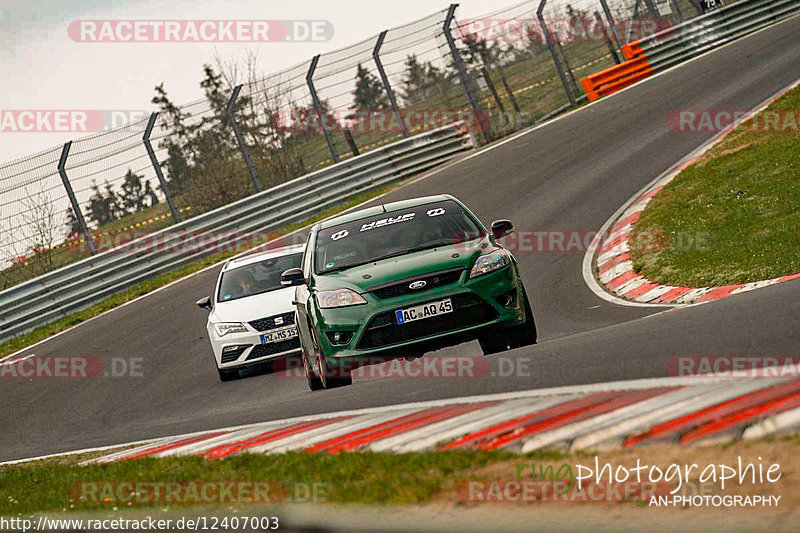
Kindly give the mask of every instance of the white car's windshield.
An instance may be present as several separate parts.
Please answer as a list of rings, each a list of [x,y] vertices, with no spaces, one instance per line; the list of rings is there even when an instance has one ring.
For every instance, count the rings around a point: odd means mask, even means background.
[[[278,289],[283,287],[280,282],[281,275],[285,270],[301,266],[302,253],[277,257],[273,257],[257,263],[250,264],[229,270],[223,273],[219,287],[217,302],[226,302]]]

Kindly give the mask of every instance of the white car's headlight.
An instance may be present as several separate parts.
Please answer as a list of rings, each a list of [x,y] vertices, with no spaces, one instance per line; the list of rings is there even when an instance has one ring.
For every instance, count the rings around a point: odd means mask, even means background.
[[[321,291],[317,293],[317,297],[320,307],[324,309],[350,306],[366,304],[366,300],[358,293],[349,289],[343,288],[331,291]]]
[[[218,335],[221,337],[231,333],[244,333],[248,331],[246,327],[242,323],[232,322],[226,323],[217,323],[213,325]]]
[[[504,267],[510,264],[511,260],[508,252],[502,249],[493,252],[489,254],[478,257],[473,266],[470,273],[470,278],[477,277],[494,271]]]

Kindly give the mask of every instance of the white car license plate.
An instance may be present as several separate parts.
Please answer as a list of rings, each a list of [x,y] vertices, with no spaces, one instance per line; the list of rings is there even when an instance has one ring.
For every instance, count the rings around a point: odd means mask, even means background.
[[[397,323],[401,325],[410,322],[424,319],[443,314],[449,313],[453,311],[452,303],[450,299],[446,299],[395,311]]]
[[[261,335],[261,340],[262,344],[266,344],[284,341],[298,336],[297,328],[295,326],[291,326],[282,329],[270,331]]]

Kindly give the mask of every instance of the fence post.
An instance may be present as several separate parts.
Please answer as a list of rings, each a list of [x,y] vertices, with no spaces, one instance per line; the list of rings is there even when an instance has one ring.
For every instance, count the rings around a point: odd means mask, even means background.
[[[608,47],[609,51],[613,58],[616,64],[620,64],[621,62],[620,58],[610,36],[609,35],[602,18],[599,12],[595,11],[594,13],[597,24],[602,28],[606,43]]]
[[[232,126],[238,146],[249,170],[250,176],[256,193],[262,191],[261,186],[256,169],[251,159],[249,150],[243,139],[235,116],[234,109],[235,103],[242,88],[242,84],[235,87],[226,108],[226,114]]]
[[[340,159],[335,147],[333,140],[327,125],[327,120],[323,120],[323,110],[313,83],[313,76],[320,57],[319,54],[313,57],[306,76],[306,83],[312,98],[312,103],[316,112],[319,124],[323,131],[328,148],[335,163],[339,163]]]
[[[547,0],[541,0],[537,12],[537,16],[552,58],[560,79],[564,88],[567,97],[571,105],[574,106],[577,104],[575,95],[573,93],[562,66],[548,28],[543,16],[543,11]]]
[[[671,5],[675,15],[676,15],[677,21],[678,25],[679,24],[683,22],[683,17],[679,4],[677,0],[670,0]]]
[[[554,39],[554,43],[558,52],[559,56],[563,62],[564,67],[572,86],[573,92],[576,98],[580,96],[580,91],[572,69],[559,38],[558,32],[554,32],[553,35]]]
[[[522,113],[512,89],[508,82],[506,77],[502,69],[500,69],[500,74],[502,83],[509,98],[511,102],[517,116],[517,120],[521,123],[522,119]]]
[[[388,97],[390,104],[401,127],[402,133],[404,138],[409,138],[409,133],[400,112],[393,89],[391,86],[379,55],[388,30],[384,30],[379,35],[373,51],[372,55]]]
[[[486,66],[482,66],[481,69],[481,73],[500,112],[501,116],[503,122],[510,125],[510,120],[507,115],[501,99],[494,86],[493,82],[491,81],[490,74]]]
[[[615,21],[608,5],[607,0],[600,0],[601,5],[606,18],[607,22],[611,29],[613,35],[616,41],[617,48],[621,48],[623,43],[621,35],[620,35]]]
[[[471,107],[476,115],[476,120],[481,126],[484,136],[487,140],[491,140],[492,136],[490,123],[482,121],[482,112],[477,99],[473,93],[471,79],[457,48],[450,27],[454,17],[458,4],[450,4],[443,26],[443,31],[454,62],[457,69],[460,80],[470,102]]]
[[[174,223],[179,223],[181,219],[172,197],[171,192],[165,179],[159,163],[156,158],[155,154],[150,141],[150,137],[159,113],[154,111],[151,115],[143,137],[143,141],[152,165],[154,169],[161,188],[164,193]]]
[[[68,141],[63,147],[57,168],[64,187],[68,196],[74,213],[78,221],[87,244],[92,255],[97,253],[93,240],[92,234],[89,230],[82,212],[66,173],[65,167],[66,161],[73,141]]]

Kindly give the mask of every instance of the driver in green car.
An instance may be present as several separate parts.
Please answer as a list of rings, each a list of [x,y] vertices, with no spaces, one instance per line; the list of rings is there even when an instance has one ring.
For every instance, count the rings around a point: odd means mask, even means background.
[[[330,219],[317,224],[311,229],[301,267],[284,271],[281,283],[296,286],[295,302],[303,362],[310,390],[352,384],[351,371],[359,366],[396,357],[419,357],[427,352],[477,339],[485,355],[536,343],[537,335],[532,310],[514,256],[497,241],[514,230],[510,221],[494,221],[490,231],[458,200],[446,194],[381,205]]]

